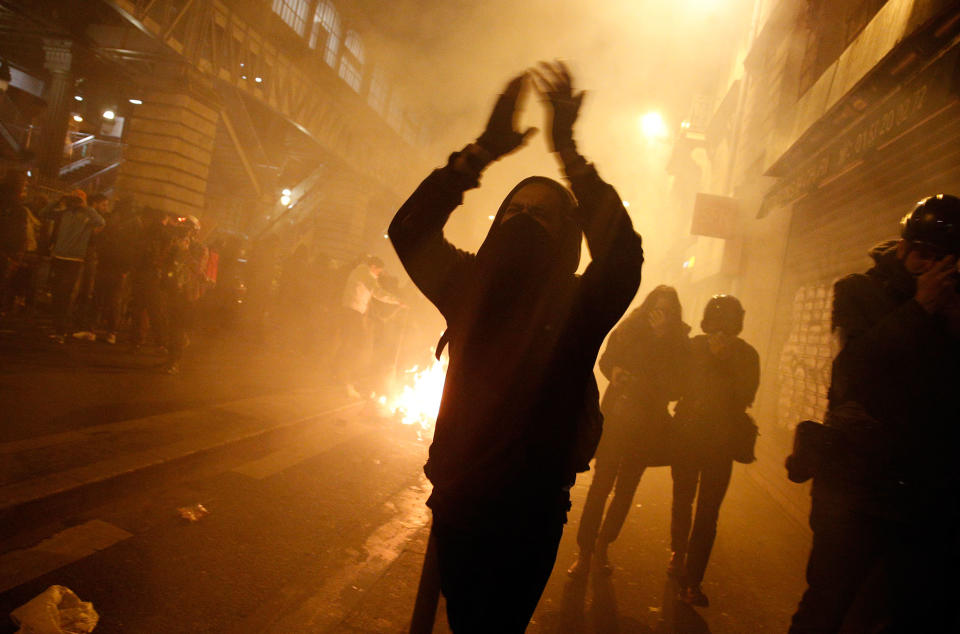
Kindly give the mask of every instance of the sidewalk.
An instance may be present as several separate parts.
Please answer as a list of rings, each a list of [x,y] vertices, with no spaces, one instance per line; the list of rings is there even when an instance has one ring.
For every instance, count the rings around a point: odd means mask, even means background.
[[[0,528],[0,539],[28,526],[30,519],[42,516],[43,509],[52,504],[91,504],[104,491],[121,480],[136,476],[175,470],[192,459],[208,457],[251,443],[260,444],[286,433],[291,433],[322,417],[329,417],[361,405],[356,401],[350,401],[342,390],[326,387],[270,394],[40,436],[0,444]]]

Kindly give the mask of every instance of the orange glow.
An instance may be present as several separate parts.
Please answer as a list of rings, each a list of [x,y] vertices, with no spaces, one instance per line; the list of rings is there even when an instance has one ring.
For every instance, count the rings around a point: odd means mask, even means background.
[[[402,386],[393,394],[373,397],[385,414],[394,418],[404,425],[416,425],[418,436],[422,439],[432,438],[444,386],[448,362],[445,356],[439,361],[433,360],[430,366],[423,369],[415,366],[404,372],[401,379]]]

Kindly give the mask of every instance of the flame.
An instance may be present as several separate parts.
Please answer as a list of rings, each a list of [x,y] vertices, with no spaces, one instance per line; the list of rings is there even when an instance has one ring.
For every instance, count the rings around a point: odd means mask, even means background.
[[[421,369],[416,365],[404,372],[401,379],[402,386],[391,395],[372,395],[382,411],[405,425],[418,425],[418,436],[423,439],[432,437],[442,395],[448,363],[447,357],[443,357],[440,361],[434,360],[428,367]]]

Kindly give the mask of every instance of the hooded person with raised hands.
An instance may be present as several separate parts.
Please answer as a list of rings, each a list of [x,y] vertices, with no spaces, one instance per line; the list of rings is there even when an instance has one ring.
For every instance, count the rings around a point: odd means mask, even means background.
[[[425,470],[434,487],[427,504],[433,511],[432,541],[451,628],[456,632],[522,632],[526,628],[552,569],[569,505],[569,490],[578,471],[586,470],[599,438],[601,419],[593,367],[602,341],[630,303],[638,287],[643,258],[641,244],[617,193],[577,151],[572,132],[584,93],[574,94],[568,69],[560,62],[512,78],[498,99],[486,128],[477,141],[452,154],[447,164],[429,175],[398,211],[389,228],[389,236],[411,279],[444,316],[448,327],[441,343],[449,344],[450,362],[434,436]],[[552,118],[551,146],[573,190],[542,175],[524,179],[506,196],[480,249],[475,255],[458,249],[444,239],[443,227],[467,190],[477,187],[485,166],[523,147],[536,130],[516,130],[518,103],[534,80]],[[582,275],[576,275],[584,235],[593,259]]]

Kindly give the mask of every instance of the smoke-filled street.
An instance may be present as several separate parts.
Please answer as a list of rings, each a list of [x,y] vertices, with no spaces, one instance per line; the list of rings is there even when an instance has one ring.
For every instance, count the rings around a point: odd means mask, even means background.
[[[960,86],[960,1],[940,0],[0,0],[0,634],[277,633],[863,634],[960,632],[960,461],[960,425]]]
[[[18,412],[0,447],[5,457],[4,496],[20,485],[59,481],[60,496],[34,502],[42,509],[21,516],[5,512],[0,564],[0,610],[8,612],[52,584],[66,585],[94,604],[101,616],[97,632],[401,632],[411,616],[430,519],[423,504],[430,486],[420,473],[427,446],[410,427],[371,413],[371,406],[323,385],[300,360],[301,385],[279,387],[254,368],[245,373],[242,391],[216,394],[202,376],[226,370],[222,364],[199,358],[189,389],[165,376],[121,368],[127,356],[80,349],[66,373],[59,350],[27,352],[6,347],[5,386],[16,368],[30,377],[17,387],[25,397],[32,391],[84,393],[85,404],[77,406],[53,399],[32,410]],[[581,475],[572,493],[573,506],[553,573],[529,632],[781,632],[800,593],[809,532],[746,467],[735,471],[706,587],[711,597],[711,609],[696,611],[676,599],[674,583],[668,579],[670,482],[669,468],[653,468],[644,476],[622,535],[611,551],[614,574],[573,582],[564,572],[576,553],[574,538],[591,473]],[[266,357],[242,346],[216,356],[252,354],[259,364],[295,363],[295,358]],[[210,513],[194,522],[181,518],[177,508],[202,504]],[[118,456],[138,457],[123,463],[108,485],[96,485]],[[441,613],[436,631],[445,631]]]

